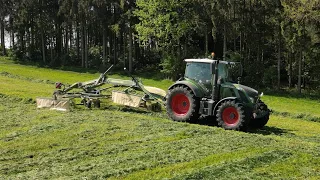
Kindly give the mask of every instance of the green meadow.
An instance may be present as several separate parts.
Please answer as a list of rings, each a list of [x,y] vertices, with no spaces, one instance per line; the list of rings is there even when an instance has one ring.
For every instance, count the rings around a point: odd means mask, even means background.
[[[214,119],[201,119],[199,123],[195,124],[173,122],[167,118],[165,112],[154,113],[149,111],[118,106],[106,101],[100,109],[75,108],[69,112],[63,112],[41,109],[37,109],[34,101],[36,97],[50,97],[54,89],[54,83],[58,81],[70,83],[85,81],[97,78],[100,74],[90,72],[82,73],[17,64],[10,60],[0,57],[0,179],[320,179],[320,103],[319,99],[303,98],[275,95],[264,95],[263,100],[274,112],[265,128],[248,132],[230,131],[211,125]],[[144,84],[165,89],[173,83],[168,80],[158,80],[142,78]],[[129,79],[121,74],[111,74],[109,77]]]

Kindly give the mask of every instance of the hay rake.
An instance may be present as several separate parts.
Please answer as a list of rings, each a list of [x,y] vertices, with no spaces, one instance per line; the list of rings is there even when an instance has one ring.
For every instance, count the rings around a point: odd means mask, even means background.
[[[140,80],[133,76],[125,69],[124,70],[131,76],[131,80],[125,80],[110,78],[108,78],[107,73],[112,69],[113,65],[100,75],[98,79],[93,80],[85,82],[78,82],[68,86],[62,83],[58,82],[54,85],[57,90],[54,91],[52,98],[42,98],[40,97],[36,99],[38,109],[39,108],[48,108],[56,110],[66,111],[69,110],[75,99],[81,99],[80,104],[85,106],[89,108],[93,107],[100,108],[101,104],[101,99],[109,99],[111,98],[114,103],[121,104],[126,106],[135,107],[142,107],[147,108],[154,111],[159,111],[164,103],[166,92],[163,90],[155,87],[145,86],[143,84]],[[109,85],[109,87],[104,87],[102,86]]]

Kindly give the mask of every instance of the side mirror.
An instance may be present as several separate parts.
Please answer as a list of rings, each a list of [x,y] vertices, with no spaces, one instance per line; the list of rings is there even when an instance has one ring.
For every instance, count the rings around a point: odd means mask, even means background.
[[[180,73],[178,75],[178,80],[176,81],[180,81],[184,79],[184,75]]]

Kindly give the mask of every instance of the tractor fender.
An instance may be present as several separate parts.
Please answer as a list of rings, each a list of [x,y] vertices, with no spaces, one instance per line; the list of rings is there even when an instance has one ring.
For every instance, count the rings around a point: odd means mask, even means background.
[[[228,98],[221,99],[215,106],[213,110],[213,114],[215,115],[217,108],[224,102],[230,100],[235,100],[238,98],[236,97],[226,97]]]
[[[199,98],[202,98],[204,96],[204,92],[201,90],[202,89],[198,87],[194,84],[188,81],[178,81],[172,85],[167,89],[170,90],[177,86],[185,86],[191,89],[195,96]]]

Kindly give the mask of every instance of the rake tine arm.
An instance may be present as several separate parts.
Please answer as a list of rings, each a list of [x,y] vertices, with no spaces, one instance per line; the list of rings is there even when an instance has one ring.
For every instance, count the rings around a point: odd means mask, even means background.
[[[164,103],[163,99],[156,97],[149,92],[145,87],[144,89],[144,85],[136,78],[128,71],[127,70],[125,67],[124,69],[129,76],[131,76],[132,80],[135,84],[136,88],[137,87],[141,90],[147,95],[151,98],[157,101],[162,104]]]
[[[106,79],[106,74],[112,69],[114,65],[111,65],[105,72],[101,74],[99,78],[96,82],[95,85],[100,86],[104,84],[107,78]]]
[[[76,83],[75,83],[71,85],[63,90],[65,93],[70,91],[71,90],[76,88],[80,88],[82,85],[82,83],[78,82]]]

